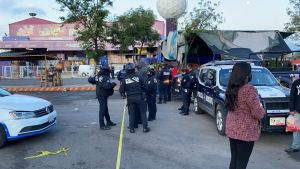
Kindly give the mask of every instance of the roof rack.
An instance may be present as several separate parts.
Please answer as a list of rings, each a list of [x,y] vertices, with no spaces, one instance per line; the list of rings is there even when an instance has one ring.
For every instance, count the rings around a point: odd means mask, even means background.
[[[235,63],[242,62],[246,62],[250,64],[252,65],[250,66],[262,66],[262,65],[261,61],[257,60],[253,60],[249,59],[250,60],[230,60],[214,61],[210,62],[203,65],[204,66],[212,66],[227,65],[234,65]]]

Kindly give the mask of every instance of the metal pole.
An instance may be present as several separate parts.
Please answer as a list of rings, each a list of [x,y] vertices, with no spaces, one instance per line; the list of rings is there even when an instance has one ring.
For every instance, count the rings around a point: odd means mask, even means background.
[[[46,55],[44,56],[45,62],[45,71],[47,68],[47,59]]]
[[[292,65],[291,63],[292,67],[292,70],[295,71],[294,60],[294,52],[292,52]]]
[[[185,53],[184,64],[184,68],[187,68],[187,64],[188,50],[188,45],[186,39],[185,42]]]

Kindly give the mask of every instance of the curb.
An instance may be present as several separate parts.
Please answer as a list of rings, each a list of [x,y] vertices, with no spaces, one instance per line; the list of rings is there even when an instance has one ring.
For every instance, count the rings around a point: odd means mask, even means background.
[[[7,88],[5,89],[11,92],[54,92],[65,91],[63,92],[70,91],[95,91],[96,89],[96,87],[34,87],[30,88]]]

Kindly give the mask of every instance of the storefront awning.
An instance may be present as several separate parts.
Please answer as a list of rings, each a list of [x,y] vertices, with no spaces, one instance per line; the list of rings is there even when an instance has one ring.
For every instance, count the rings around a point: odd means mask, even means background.
[[[24,61],[41,60],[54,60],[58,58],[47,56],[49,55],[30,55],[30,52],[16,52],[12,51],[10,52],[6,52],[0,53],[0,61]]]

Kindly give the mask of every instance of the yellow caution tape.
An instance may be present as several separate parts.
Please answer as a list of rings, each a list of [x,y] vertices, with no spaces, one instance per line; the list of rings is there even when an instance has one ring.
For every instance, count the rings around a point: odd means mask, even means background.
[[[118,152],[117,160],[116,165],[116,169],[120,169],[120,165],[122,152],[123,136],[124,131],[124,127],[126,112],[126,108],[127,102],[125,98],[123,113],[121,128],[119,143]]]
[[[66,156],[69,149],[65,148],[62,148],[54,152],[45,151],[41,151],[37,152],[38,154],[36,155],[24,158],[25,160],[27,159],[31,159],[38,158],[51,155],[56,155],[62,153],[64,153]]]

